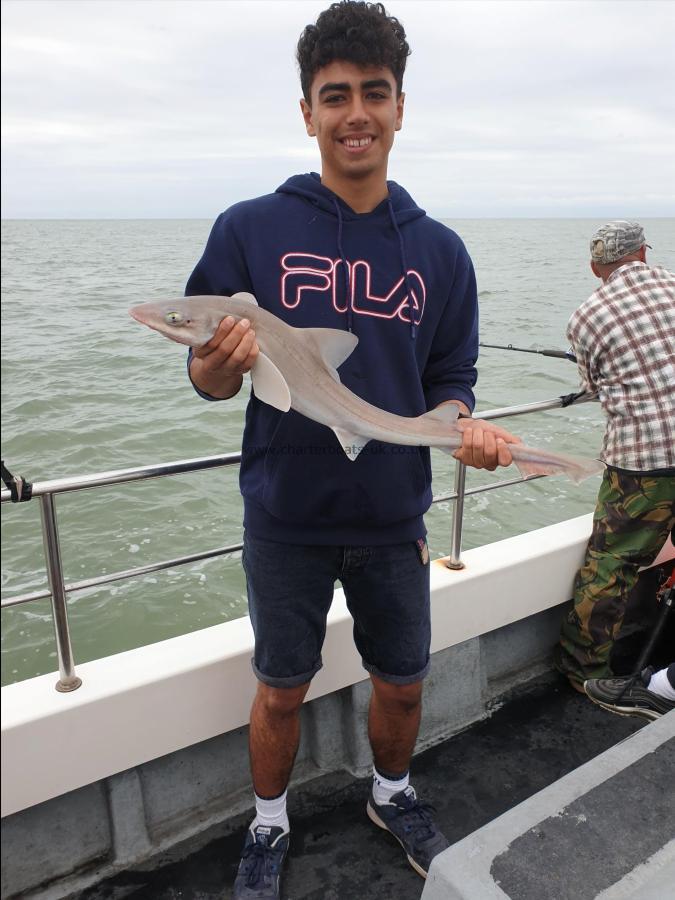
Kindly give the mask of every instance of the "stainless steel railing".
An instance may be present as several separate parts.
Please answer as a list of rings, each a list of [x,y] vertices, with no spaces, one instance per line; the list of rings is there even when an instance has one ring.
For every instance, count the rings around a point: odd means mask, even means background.
[[[546,476],[542,475],[530,476],[526,479],[522,477],[506,480],[468,490],[465,489],[466,468],[464,464],[457,462],[455,472],[455,488],[452,494],[434,497],[434,502],[453,499],[456,501],[453,511],[450,552],[446,560],[446,566],[451,569],[460,569],[464,567],[461,561],[461,548],[464,502],[466,496],[528,481],[533,481]],[[588,402],[596,400],[596,394],[569,395],[548,400],[534,402],[478,412],[478,418],[487,420],[525,414]]]
[[[43,541],[49,589],[16,596],[2,602],[2,609],[50,597],[54,625],[59,674],[56,690],[63,692],[75,690],[82,683],[75,670],[67,611],[67,595],[89,588],[205,559],[213,558],[242,550],[240,543],[66,584],[64,578],[59,540],[55,498],[57,494],[236,465],[240,463],[241,453],[229,453],[219,455],[98,473],[81,477],[62,478],[33,483],[31,499],[40,500]],[[547,476],[521,477],[465,489],[466,467],[458,461],[456,465],[454,492],[434,496],[433,503],[454,500],[450,554],[446,561],[447,568],[462,569],[461,549],[464,497]],[[571,404],[564,398],[559,397],[549,400],[490,410],[477,414],[483,419],[492,419],[557,408]],[[10,490],[2,490],[0,499],[3,504],[12,500]],[[581,395],[573,401],[574,405],[594,399],[592,395]]]

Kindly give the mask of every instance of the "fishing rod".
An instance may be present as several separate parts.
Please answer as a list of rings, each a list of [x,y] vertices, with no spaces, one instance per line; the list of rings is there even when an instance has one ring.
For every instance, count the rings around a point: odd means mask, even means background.
[[[576,363],[576,357],[572,352],[552,349],[548,349],[540,350],[514,347],[512,344],[506,345],[496,345],[484,343],[479,343],[479,347],[483,347],[520,352],[537,354],[549,357],[565,359]]]

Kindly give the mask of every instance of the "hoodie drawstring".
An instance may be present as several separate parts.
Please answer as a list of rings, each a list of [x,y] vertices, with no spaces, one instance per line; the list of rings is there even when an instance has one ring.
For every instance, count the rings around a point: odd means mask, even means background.
[[[417,326],[415,319],[414,297],[408,271],[404,240],[396,219],[390,196],[387,201],[390,218],[395,232],[398,238],[401,264],[407,295],[407,305],[410,321],[410,335],[412,340],[416,339]],[[333,204],[335,208],[338,221],[337,248],[343,267],[343,276],[345,287],[347,326],[349,332],[353,332],[353,312],[350,294],[350,273],[342,242],[343,230],[343,218],[337,198],[333,198]]]
[[[387,202],[391,221],[394,229],[398,237],[402,268],[407,294],[407,304],[410,320],[410,335],[413,340],[416,338],[417,326],[415,319],[414,299],[410,281],[403,237],[396,220],[391,197],[389,197]]]
[[[342,242],[343,224],[343,219],[337,199],[333,198],[333,203],[336,211],[338,222],[337,246],[343,267],[343,275],[345,286],[346,312],[347,314],[347,327],[349,332],[353,332],[353,311],[350,296],[350,280],[349,267],[345,255]]]

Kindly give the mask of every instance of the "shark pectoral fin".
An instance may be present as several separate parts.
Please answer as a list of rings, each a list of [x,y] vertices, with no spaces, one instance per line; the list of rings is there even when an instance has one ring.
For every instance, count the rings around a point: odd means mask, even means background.
[[[239,292],[232,295],[232,299],[236,299],[251,303],[252,304],[258,306],[257,300],[251,293],[245,292]]]
[[[338,427],[333,427],[332,429],[336,435],[342,448],[350,460],[354,461],[361,452],[370,439],[366,437],[352,433],[346,429]]]
[[[337,369],[351,354],[358,344],[358,337],[352,333],[330,328],[308,328],[299,330],[304,338],[313,341],[322,359],[329,367]]]
[[[291,397],[287,382],[275,364],[260,351],[251,372],[252,385],[255,396],[260,400],[284,412],[289,411],[291,404]]]
[[[419,418],[423,419],[439,421],[452,426],[457,420],[459,412],[459,408],[456,403],[446,403],[426,413]]]

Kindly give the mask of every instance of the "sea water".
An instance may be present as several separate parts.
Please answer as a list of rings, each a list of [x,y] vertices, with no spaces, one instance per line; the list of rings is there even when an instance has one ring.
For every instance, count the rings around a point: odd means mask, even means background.
[[[224,404],[208,404],[197,397],[185,376],[185,349],[139,326],[126,315],[129,305],[183,294],[186,279],[203,250],[212,223],[199,220],[32,220],[2,222],[2,457],[11,471],[34,481],[210,455],[239,450],[247,392]],[[56,498],[66,583],[241,541],[242,509],[235,467],[66,494]],[[481,314],[481,341],[527,348],[566,348],[565,325],[572,311],[597,286],[587,262],[589,236],[600,220],[445,220],[463,237],[476,266]],[[245,582],[237,554],[73,593],[68,608],[75,662],[83,662],[246,615]],[[482,494],[466,500],[463,545],[472,548],[588,512],[593,508],[599,477],[577,486],[557,476]],[[577,390],[577,368],[570,362],[517,352],[484,349],[480,355],[477,410],[547,399]],[[48,600],[2,610],[2,684],[56,670],[53,628]],[[2,599],[47,587],[38,502],[2,507]],[[601,448],[604,420],[598,403],[507,419],[502,423],[533,446],[593,456]],[[652,259],[675,270],[675,220],[645,220]],[[431,556],[446,555],[449,549],[451,504],[441,501],[427,515]],[[433,450],[435,494],[452,490],[454,460]],[[516,475],[516,470],[491,474],[468,470],[467,486]]]

